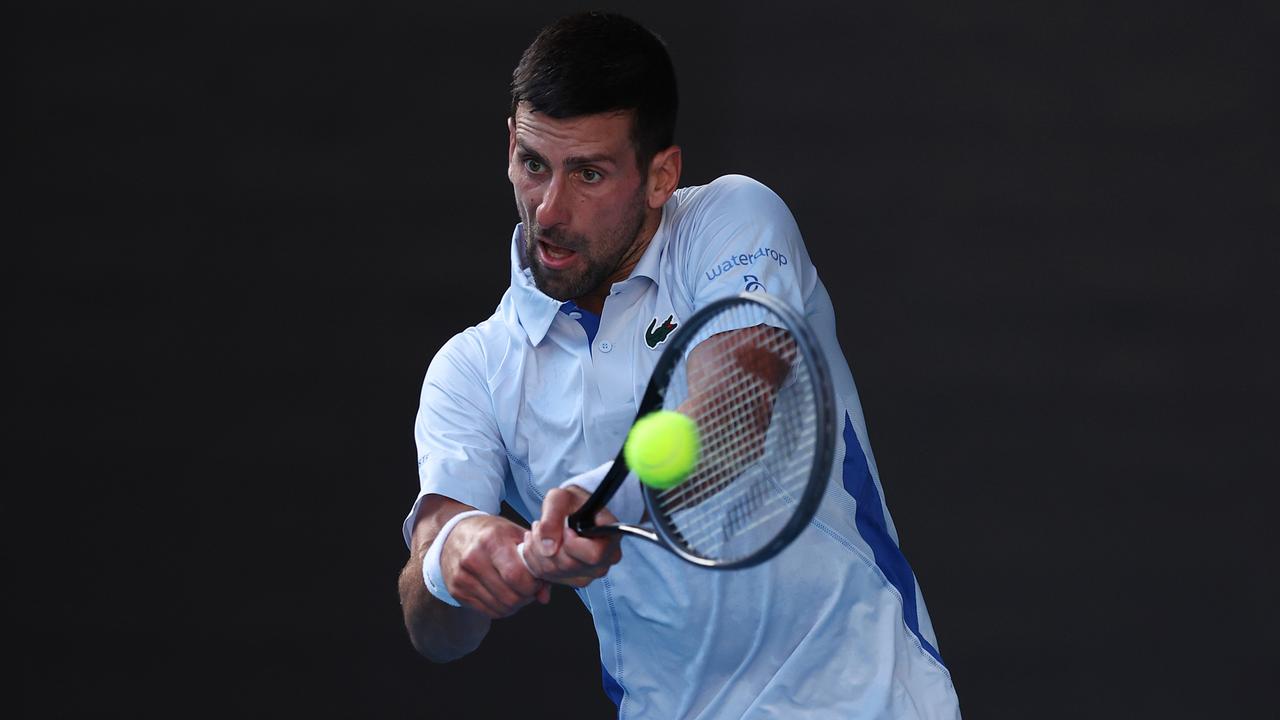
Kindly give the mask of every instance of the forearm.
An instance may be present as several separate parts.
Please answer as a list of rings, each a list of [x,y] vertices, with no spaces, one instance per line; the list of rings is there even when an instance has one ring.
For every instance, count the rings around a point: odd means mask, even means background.
[[[417,651],[434,662],[450,662],[468,654],[476,649],[487,633],[491,622],[484,614],[468,607],[454,607],[433,596],[426,586],[423,577],[423,559],[436,536],[449,519],[459,512],[475,509],[439,495],[429,495],[423,500],[413,533],[410,556],[399,578],[398,587],[404,620],[411,642]]]
[[[441,663],[453,661],[477,649],[490,627],[491,620],[480,612],[464,607],[453,607],[432,596],[426,587],[422,575],[422,550],[413,553],[399,577],[399,591],[405,625],[414,648],[431,661]]]

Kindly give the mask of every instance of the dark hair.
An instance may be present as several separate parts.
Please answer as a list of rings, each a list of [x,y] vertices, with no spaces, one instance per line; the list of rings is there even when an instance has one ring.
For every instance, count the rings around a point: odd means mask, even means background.
[[[641,172],[647,171],[649,161],[656,153],[673,144],[678,101],[674,70],[664,43],[650,31],[629,18],[610,13],[592,12],[569,15],[544,28],[523,54],[513,73],[511,89],[513,118],[519,102],[527,102],[538,112],[560,119],[613,111],[633,110],[631,137]]]

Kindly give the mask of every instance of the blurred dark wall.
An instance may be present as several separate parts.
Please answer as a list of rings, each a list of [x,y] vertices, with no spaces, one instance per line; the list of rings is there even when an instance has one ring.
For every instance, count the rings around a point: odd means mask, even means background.
[[[575,4],[219,4],[49,3],[19,11],[10,27],[12,230],[5,279],[11,379],[8,517],[26,716],[516,716],[608,715],[588,617],[570,592],[497,625],[480,653],[449,666],[433,666],[413,653],[401,626],[394,581],[406,557],[398,526],[417,492],[411,426],[425,364],[450,335],[489,316],[505,286],[513,206],[504,168],[508,74],[537,29]],[[1267,580],[1276,539],[1262,482],[1276,479],[1277,126],[1279,13],[1275,4],[786,3],[786,11],[736,3],[619,3],[667,39],[680,74],[687,185],[737,171],[767,182],[791,205],[833,299],[901,542],[920,579],[967,718],[1240,717],[1269,684],[1276,595]]]

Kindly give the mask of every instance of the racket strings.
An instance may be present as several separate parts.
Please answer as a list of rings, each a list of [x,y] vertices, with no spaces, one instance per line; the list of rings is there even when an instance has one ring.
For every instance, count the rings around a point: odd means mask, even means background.
[[[731,496],[727,494],[693,520],[686,520],[679,523],[681,536],[688,547],[708,556],[717,556],[726,544],[770,523],[775,518],[789,512],[795,499],[796,492],[784,492],[779,488],[769,488],[756,484],[748,490]],[[769,502],[768,498],[778,498],[776,502]],[[773,537],[771,532],[763,540]],[[715,514],[709,512],[714,507]]]
[[[715,448],[704,454],[691,478],[681,485],[661,497],[662,507],[674,510],[697,505],[740,474],[752,462],[758,461],[765,455],[777,455],[777,450],[770,454],[763,446],[759,452],[753,450],[749,453],[734,453],[732,448],[727,452],[716,452]],[[782,440],[769,444],[781,446],[788,457],[802,460],[813,446],[812,439],[797,442]],[[800,433],[795,429],[780,429],[779,434],[787,438],[794,438]],[[794,425],[789,414],[783,420],[788,425]],[[787,477],[787,472],[779,475]]]
[[[688,513],[678,521],[682,537],[690,548],[707,555],[718,555],[723,545],[766,525],[775,518],[789,512],[804,488],[809,462],[816,443],[811,440],[798,444],[788,444],[784,441],[770,442],[761,465],[740,475],[737,483],[722,485],[723,491],[697,505],[697,513]],[[761,545],[781,528],[772,528],[772,532],[756,541]],[[782,463],[772,461],[781,453],[786,453]]]
[[[789,503],[773,504],[770,511],[752,520],[747,524],[737,529],[733,537],[728,536],[719,526],[704,528],[700,534],[686,534],[682,530],[681,537],[685,539],[686,547],[708,557],[723,557],[723,548],[735,537],[745,536],[749,532],[767,525],[774,525],[773,520],[784,515],[790,517],[791,508]],[[748,549],[752,551],[759,549],[759,545],[753,545]],[[734,555],[739,556],[746,553],[739,552]],[[777,533],[768,533],[770,538]]]
[[[715,488],[718,481],[732,477],[735,471],[759,454],[759,446],[744,444],[743,440],[749,435],[743,423],[732,409],[735,405],[754,402],[759,394],[759,389],[742,383],[733,388],[735,377],[730,377],[722,385],[730,385],[729,389],[720,393],[713,404],[691,414],[699,427],[701,442],[700,461],[690,479],[663,495],[664,504],[674,509],[684,504],[696,504],[698,497]]]
[[[803,491],[807,463],[791,463],[790,467],[774,462],[766,462],[742,472],[731,483],[721,482],[708,489],[711,494],[691,511],[686,512],[676,521],[689,548],[707,556],[719,556],[725,544],[739,538],[746,538],[742,544],[753,550],[773,537],[781,527],[770,527],[768,532],[752,539],[748,534],[791,510],[789,506]],[[803,456],[812,452],[813,442],[791,447],[792,457]],[[765,457],[780,451],[770,447]]]
[[[664,503],[674,507],[716,487],[719,480],[731,477],[742,467],[755,459],[762,451],[762,444],[749,442],[767,426],[768,417],[759,417],[760,405],[772,405],[770,390],[762,380],[735,365],[712,375],[704,381],[700,378],[691,378],[688,384],[700,388],[699,398],[692,403],[678,402],[679,408],[698,423],[702,445],[699,464],[691,478],[663,496]],[[749,419],[745,407],[756,411],[757,417]],[[764,407],[766,413],[772,408]]]
[[[693,554],[727,560],[755,553],[780,532],[806,485],[816,446],[816,420],[811,377],[791,335],[782,329],[785,323],[761,316],[758,307],[749,314],[730,312],[715,325],[704,328],[669,383],[664,405],[688,414],[699,425],[701,456],[692,476],[680,485],[655,497],[675,536]]]

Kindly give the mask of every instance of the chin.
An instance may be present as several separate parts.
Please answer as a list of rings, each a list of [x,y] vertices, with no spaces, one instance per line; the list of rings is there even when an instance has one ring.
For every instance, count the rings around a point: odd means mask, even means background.
[[[558,273],[543,266],[535,260],[530,266],[532,270],[535,287],[545,295],[562,302],[569,300],[573,298],[571,285],[566,282],[558,282],[559,278],[553,277]]]

